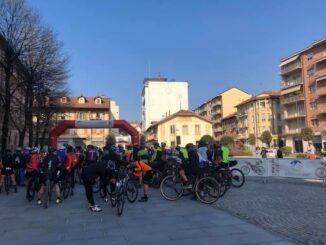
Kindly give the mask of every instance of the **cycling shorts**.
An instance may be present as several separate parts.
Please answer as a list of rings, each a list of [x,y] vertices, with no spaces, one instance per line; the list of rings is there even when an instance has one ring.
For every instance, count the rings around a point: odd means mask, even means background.
[[[1,171],[1,175],[5,175],[3,176],[8,175],[13,175],[14,173],[14,169],[9,167],[3,167]]]
[[[152,170],[145,172],[145,175],[143,177],[143,183],[145,184],[149,184],[153,177],[153,170]]]

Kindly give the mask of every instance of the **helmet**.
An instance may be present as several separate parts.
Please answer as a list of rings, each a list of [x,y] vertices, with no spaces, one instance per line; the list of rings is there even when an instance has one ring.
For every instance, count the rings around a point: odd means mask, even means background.
[[[110,151],[113,151],[114,152],[118,150],[118,149],[114,144],[112,147],[111,145]]]
[[[162,142],[161,145],[161,147],[166,147],[166,143]]]
[[[156,142],[152,145],[154,145],[154,147],[159,147],[160,146],[158,142]]]
[[[37,147],[33,147],[31,150],[32,153],[38,153],[39,151],[39,149]]]
[[[62,145],[59,149],[60,150],[66,150],[66,146]]]

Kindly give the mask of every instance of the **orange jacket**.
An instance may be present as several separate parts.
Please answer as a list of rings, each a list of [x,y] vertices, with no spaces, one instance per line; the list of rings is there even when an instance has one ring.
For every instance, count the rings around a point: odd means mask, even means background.
[[[134,174],[136,176],[140,176],[141,171],[146,172],[152,170],[152,167],[151,167],[147,164],[142,161],[135,161]]]
[[[74,163],[76,160],[76,155],[73,153],[67,153],[66,156],[66,161],[65,166],[66,170],[68,170],[72,168]]]

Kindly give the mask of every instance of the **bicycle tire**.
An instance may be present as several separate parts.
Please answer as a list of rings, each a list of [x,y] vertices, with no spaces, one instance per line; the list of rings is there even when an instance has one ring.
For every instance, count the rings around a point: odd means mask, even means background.
[[[119,189],[119,192],[117,194],[117,215],[120,216],[122,215],[124,207],[125,199],[125,191],[123,186],[122,185]]]
[[[203,203],[207,204],[211,204],[217,201],[220,196],[220,187],[218,183],[215,178],[211,177],[202,177],[197,183],[195,187],[195,193],[198,200]],[[207,200],[203,198],[205,197],[209,197],[210,199]]]
[[[5,178],[5,190],[7,195],[9,195],[10,191],[11,183],[11,176],[6,175]]]
[[[136,182],[132,180],[128,180],[127,184],[126,193],[127,198],[130,203],[134,203],[137,199],[138,197],[138,190]]]
[[[265,170],[263,166],[257,166],[255,170],[255,171],[257,174],[258,175],[264,175],[265,171]]]
[[[317,168],[315,172],[315,175],[319,178],[326,178],[326,169],[322,168]]]
[[[160,185],[160,191],[162,196],[167,200],[171,201],[175,201],[181,198],[183,194],[184,191],[182,181],[181,182],[180,178],[176,177],[173,175],[168,175],[170,176],[166,176],[162,181]],[[173,196],[169,194],[165,191],[165,187],[169,187],[172,188],[172,193],[175,193],[175,196]],[[178,188],[176,187],[179,183],[180,187]]]
[[[234,168],[231,171],[231,185],[236,188],[239,188],[243,186],[245,182],[245,176],[243,172],[240,169]],[[236,173],[238,174],[235,174]]]
[[[36,182],[34,178],[33,178],[29,180],[26,191],[26,197],[29,202],[30,202],[34,199],[36,190]]]
[[[45,192],[43,194],[43,205],[45,209],[46,207],[46,210],[49,206],[49,195],[50,181],[51,180],[47,179],[45,185]]]
[[[64,180],[63,187],[63,198],[66,199],[67,199],[70,194],[71,190],[71,179],[69,175],[67,175]]]

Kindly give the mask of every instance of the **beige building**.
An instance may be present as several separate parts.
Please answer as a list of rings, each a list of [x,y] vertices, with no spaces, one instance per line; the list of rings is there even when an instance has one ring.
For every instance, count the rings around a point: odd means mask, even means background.
[[[306,151],[307,142],[302,141],[300,135],[301,129],[307,126],[313,129],[315,135],[313,141],[314,145],[319,148],[321,145],[322,141],[326,141],[326,55],[326,37],[304,49],[281,60],[280,67],[280,71],[282,79],[282,98],[281,102],[284,107],[284,114],[285,128],[284,132],[286,145],[291,146],[295,152],[299,152]]]
[[[205,135],[212,135],[212,122],[206,118],[198,115],[193,112],[188,111],[184,110],[181,110],[176,113],[152,125],[147,129],[146,134],[146,142],[157,142],[161,143],[163,142],[167,144],[167,146],[174,146],[179,145],[184,146],[189,143],[195,144],[199,142],[200,138]]]
[[[248,143],[249,135],[251,134],[255,135],[256,141],[256,146],[262,146],[262,142],[258,139],[264,131],[269,131],[271,134],[276,135],[281,139],[282,129],[282,117],[280,105],[280,99],[281,91],[265,91],[237,105],[238,136],[237,139],[246,145]],[[273,142],[273,143],[277,144],[277,141]]]
[[[119,107],[108,98],[104,96],[89,97],[81,95],[77,97],[73,96],[61,97],[60,102],[61,106],[64,108],[62,113],[56,115],[55,119],[58,123],[62,120],[114,120],[119,114]],[[105,143],[106,138],[109,134],[109,129],[104,129],[99,128],[95,129],[68,129],[64,134],[59,137],[59,145],[62,145],[64,143],[69,144],[75,146],[79,145],[84,146],[90,144],[102,147]],[[115,105],[112,109],[111,111],[111,105]],[[111,116],[115,114],[115,117]]]
[[[204,103],[195,109],[194,112],[201,116],[205,117],[213,122],[213,135],[215,139],[220,139],[223,134],[222,122],[222,118],[227,116],[237,111],[236,110],[235,106],[243,101],[250,99],[251,95],[237,88],[231,88],[214,97],[208,101]]]
[[[238,128],[237,113],[235,112],[223,118],[222,121],[223,136],[229,136],[236,140],[238,136]]]

